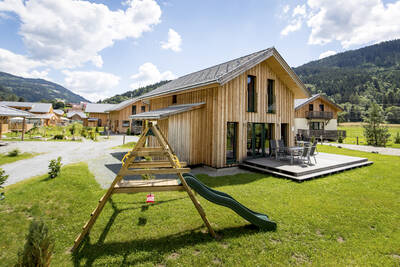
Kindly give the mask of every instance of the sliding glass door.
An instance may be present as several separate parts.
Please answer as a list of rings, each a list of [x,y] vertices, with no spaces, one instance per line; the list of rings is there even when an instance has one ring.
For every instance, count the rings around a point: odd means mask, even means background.
[[[259,123],[247,123],[247,156],[255,158],[265,156],[270,153],[269,148],[269,141],[273,136],[273,124]]]

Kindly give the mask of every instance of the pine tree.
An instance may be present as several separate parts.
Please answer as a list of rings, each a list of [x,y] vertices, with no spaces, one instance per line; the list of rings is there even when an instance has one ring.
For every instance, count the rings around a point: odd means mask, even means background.
[[[388,127],[382,125],[385,121],[384,113],[381,107],[377,103],[372,103],[372,104],[365,117],[363,119],[365,124],[364,126],[364,135],[367,141],[368,145],[379,146],[385,146],[390,136],[389,132]]]

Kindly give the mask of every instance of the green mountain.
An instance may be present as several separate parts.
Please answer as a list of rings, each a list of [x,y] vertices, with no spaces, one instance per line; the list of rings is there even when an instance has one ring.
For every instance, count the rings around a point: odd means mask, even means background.
[[[335,102],[342,106],[345,110],[339,118],[343,121],[361,121],[363,116],[370,105],[371,101],[378,103],[385,111],[389,123],[400,123],[400,39],[398,39],[369,46],[355,50],[348,51],[325,58],[307,63],[294,69],[301,79],[313,93],[324,93]]]
[[[80,101],[89,102],[88,100],[55,83],[40,79],[25,78],[12,75],[4,72],[0,72],[0,100],[17,101],[23,101],[38,102],[42,100],[45,100],[49,102],[53,100],[58,99],[64,100],[71,103],[79,103]]]
[[[155,89],[160,86],[170,81],[168,80],[164,80],[166,81],[162,81],[153,84],[130,91],[128,91],[122,94],[118,94],[112,97],[104,99],[104,100],[98,102],[98,103],[102,103],[117,104],[131,98],[137,97],[142,95]]]

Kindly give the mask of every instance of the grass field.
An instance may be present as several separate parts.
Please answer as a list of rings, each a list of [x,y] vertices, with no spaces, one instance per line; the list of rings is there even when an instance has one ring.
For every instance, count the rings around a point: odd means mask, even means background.
[[[365,145],[367,144],[364,137],[363,130],[361,123],[342,123],[338,126],[338,130],[346,130],[346,135],[348,136],[344,139],[344,143],[349,144],[357,144],[357,135],[359,138],[359,144],[361,145]],[[398,132],[399,134],[400,132],[400,124],[388,124],[389,130],[390,135],[391,133],[390,141],[387,143],[386,147],[400,148],[400,144],[395,144],[394,142],[394,138]]]
[[[37,153],[31,153],[25,152],[15,156],[10,156],[7,154],[0,154],[0,165],[2,165],[10,163],[21,160],[26,159],[32,158],[33,157],[39,154]]]
[[[103,193],[85,164],[70,165],[63,167],[61,176],[51,180],[39,177],[7,187],[5,200],[0,202],[0,265],[9,266],[15,263],[18,249],[22,248],[30,221],[35,217],[43,218],[56,240],[55,253],[52,262],[52,266],[93,266],[119,266],[126,265],[149,266],[159,265],[204,266],[210,265],[245,266],[275,265],[360,266],[395,266],[400,264],[400,172],[399,157],[371,154],[330,147],[321,147],[319,151],[366,157],[375,162],[372,166],[352,170],[323,178],[299,183],[262,174],[241,174],[233,176],[218,177],[198,176],[202,181],[215,189],[229,193],[246,206],[256,211],[265,213],[278,224],[277,232],[266,232],[255,229],[229,209],[212,204],[198,196],[212,225],[222,238],[219,242],[211,238],[187,195],[182,192],[155,193],[156,204],[145,204],[145,193],[129,195],[115,195],[105,207],[86,242],[76,254],[70,254],[68,250]]]
[[[134,142],[128,142],[122,145],[116,146],[112,148],[114,149],[132,149],[136,143],[137,142],[132,141]]]

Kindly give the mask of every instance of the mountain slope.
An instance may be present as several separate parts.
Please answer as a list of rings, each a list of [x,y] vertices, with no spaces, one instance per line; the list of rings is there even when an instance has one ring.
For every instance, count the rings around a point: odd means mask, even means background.
[[[341,119],[345,121],[360,121],[363,115],[368,108],[371,100],[381,105],[386,112],[388,121],[394,123],[400,123],[400,39],[380,43],[355,50],[343,52],[329,57],[307,63],[294,69],[294,70],[310,90],[314,93],[324,93],[328,96],[335,102],[342,105],[346,111],[342,114]]]
[[[141,87],[137,89],[130,91],[128,91],[122,94],[113,96],[114,97],[107,98],[101,101],[98,102],[103,103],[117,104],[128,99],[132,98],[137,97],[153,90],[160,86],[170,81],[166,80],[164,81],[160,81],[160,82],[145,86],[146,87]]]
[[[55,83],[40,79],[22,78],[24,77],[15,76],[4,72],[0,72],[0,98],[3,100],[17,100],[21,98],[26,101],[37,102],[43,100],[50,101],[56,99],[62,99],[68,102],[74,103],[78,103],[81,101],[89,102],[88,100]]]

